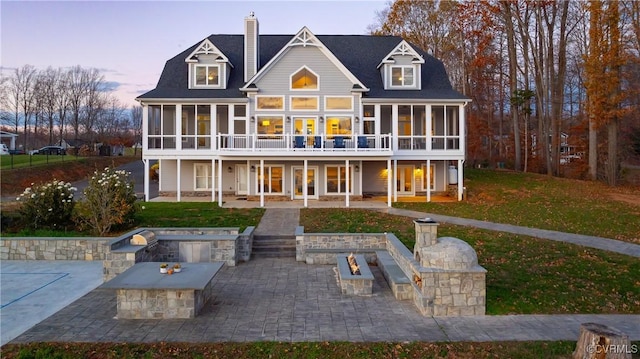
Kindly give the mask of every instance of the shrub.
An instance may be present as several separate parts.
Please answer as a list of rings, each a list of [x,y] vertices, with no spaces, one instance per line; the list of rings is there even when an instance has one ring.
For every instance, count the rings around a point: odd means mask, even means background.
[[[133,181],[129,179],[130,173],[122,170],[115,170],[108,167],[102,172],[96,171],[89,181],[87,188],[83,191],[85,198],[78,203],[76,219],[82,229],[87,229],[98,235],[102,236],[111,231],[114,227],[127,225],[133,223],[135,214],[137,209]]]
[[[151,166],[149,170],[149,174],[150,180],[157,181],[159,180],[159,163],[155,163],[155,164]]]
[[[72,223],[72,217],[75,204],[74,198],[74,193],[77,189],[67,182],[54,180],[41,185],[26,188],[22,194],[17,199],[21,204],[19,211],[21,218],[24,222],[26,227],[33,229],[63,229]]]

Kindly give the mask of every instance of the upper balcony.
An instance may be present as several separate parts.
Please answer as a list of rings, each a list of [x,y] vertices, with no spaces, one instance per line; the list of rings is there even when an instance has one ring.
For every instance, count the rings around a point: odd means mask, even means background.
[[[147,153],[158,154],[175,154],[176,149],[182,154],[211,154],[211,150],[221,155],[234,156],[302,156],[314,155],[319,157],[330,156],[361,156],[365,157],[420,154],[421,155],[449,155],[461,152],[459,136],[394,136],[390,134],[374,135],[329,135],[323,134],[313,135],[275,134],[271,135],[257,134],[218,134],[216,135],[180,135],[180,141],[176,141],[177,136],[148,136]]]

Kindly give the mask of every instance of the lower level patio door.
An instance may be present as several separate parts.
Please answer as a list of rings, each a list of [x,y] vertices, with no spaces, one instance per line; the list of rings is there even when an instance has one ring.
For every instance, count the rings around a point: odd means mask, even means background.
[[[304,167],[292,166],[293,182],[293,191],[292,189],[294,199],[303,199],[303,189],[306,184],[307,190],[307,194],[309,199],[318,199],[318,195],[316,186],[317,182],[317,167],[307,167],[307,181],[305,185],[304,180]]]
[[[248,181],[247,164],[237,164],[235,174],[236,172],[236,195],[248,195]]]
[[[396,188],[398,196],[412,196],[416,194],[414,189],[415,183],[414,174],[414,166],[398,166],[397,183]]]

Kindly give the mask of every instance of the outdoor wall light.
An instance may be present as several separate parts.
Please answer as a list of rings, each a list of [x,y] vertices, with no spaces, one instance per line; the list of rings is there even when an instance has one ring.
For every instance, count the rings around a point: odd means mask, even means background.
[[[227,169],[228,173],[232,173],[233,169],[231,166],[227,166],[229,167]]]
[[[320,122],[324,122],[324,119],[321,115],[319,118]]]
[[[290,116],[287,116],[286,118],[286,122],[289,123],[291,122],[291,120]]]
[[[359,165],[355,165],[355,172],[359,172],[359,169],[360,171]]]
[[[253,116],[251,116],[250,119],[251,122],[255,122],[255,117]]]
[[[250,168],[251,172],[255,172],[256,170],[255,166],[253,164]]]
[[[359,123],[359,117],[357,116],[355,116],[355,122],[358,123]]]

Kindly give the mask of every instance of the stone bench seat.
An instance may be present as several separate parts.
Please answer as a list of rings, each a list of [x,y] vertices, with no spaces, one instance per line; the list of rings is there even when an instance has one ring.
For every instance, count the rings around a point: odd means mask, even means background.
[[[215,234],[211,235],[199,234],[159,234],[155,236],[157,240],[172,241],[205,241],[226,240],[233,239],[239,236],[236,234]]]
[[[304,249],[305,255],[305,263],[310,264],[336,264],[336,254],[343,253],[363,254],[367,263],[375,263],[375,251],[384,250],[384,248],[308,248]]]
[[[412,282],[402,270],[395,260],[388,251],[384,250],[385,251],[376,251],[377,263],[383,275],[390,287],[396,299],[401,300],[413,299]]]
[[[188,263],[183,265],[180,273],[168,274],[160,273],[160,262],[144,262],[136,264],[111,280],[101,286],[102,288],[115,289],[117,293],[117,318],[122,319],[160,319],[193,318],[198,314],[213,295],[212,281],[225,262],[218,262]]]

